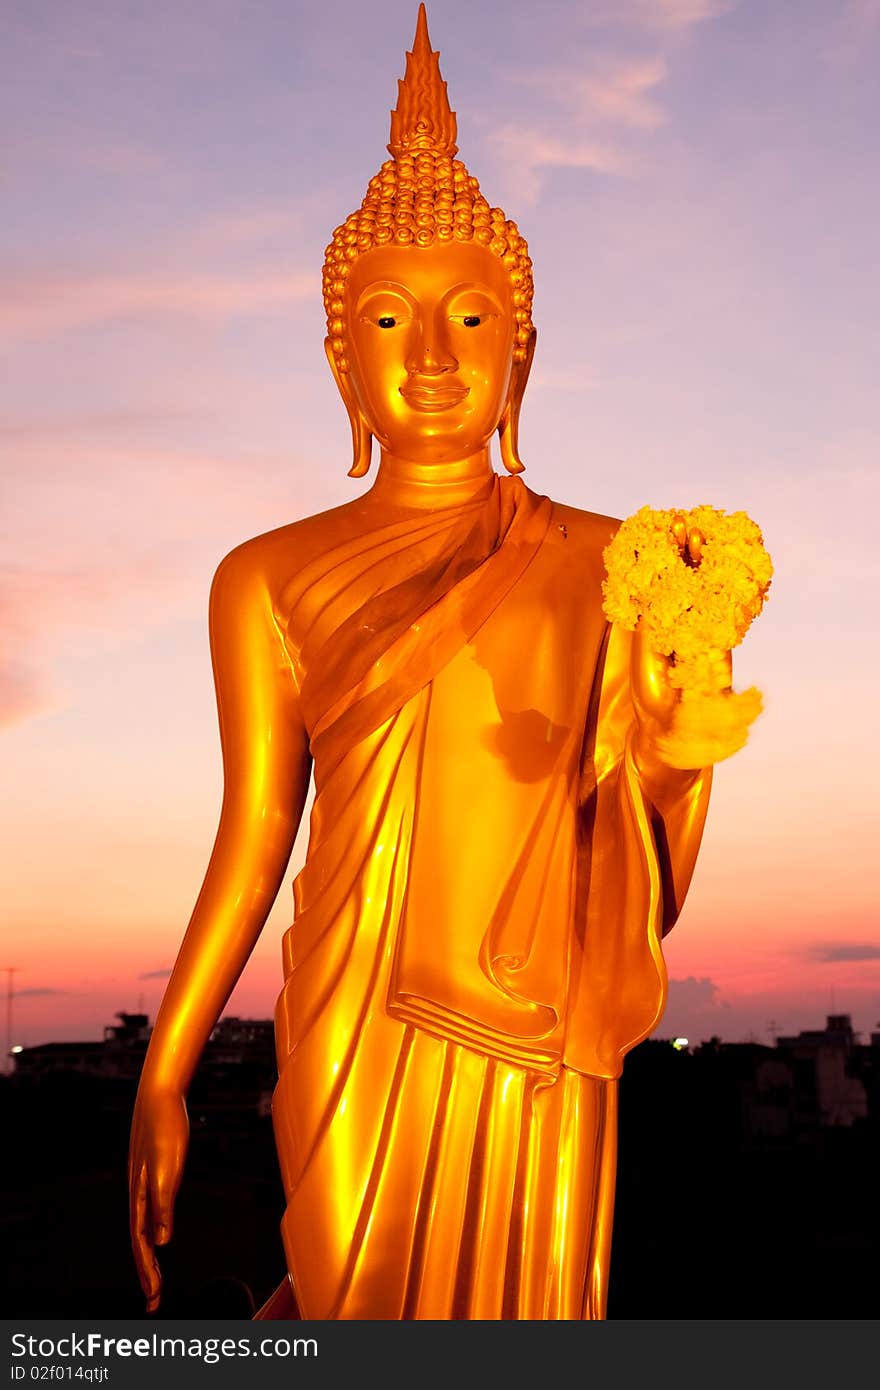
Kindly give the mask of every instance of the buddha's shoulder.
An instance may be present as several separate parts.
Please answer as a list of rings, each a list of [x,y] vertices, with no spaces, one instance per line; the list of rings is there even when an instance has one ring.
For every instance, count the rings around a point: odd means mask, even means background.
[[[237,545],[221,560],[215,575],[215,585],[226,576],[240,583],[254,582],[267,584],[271,590],[284,586],[302,569],[330,547],[358,533],[363,528],[362,511],[358,498],[337,507],[283,525],[245,540]]]
[[[576,553],[585,560],[602,564],[602,552],[612,539],[621,524],[620,520],[603,514],[587,511],[553,500],[551,522],[546,539],[554,550],[564,548],[571,554]]]

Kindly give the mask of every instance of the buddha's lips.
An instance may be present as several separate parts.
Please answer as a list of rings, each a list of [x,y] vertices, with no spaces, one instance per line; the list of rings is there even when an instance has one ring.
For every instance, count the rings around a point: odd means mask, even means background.
[[[450,408],[463,400],[469,393],[469,387],[446,385],[434,387],[423,385],[411,385],[399,388],[400,393],[410,406],[418,410],[427,411],[439,411]]]

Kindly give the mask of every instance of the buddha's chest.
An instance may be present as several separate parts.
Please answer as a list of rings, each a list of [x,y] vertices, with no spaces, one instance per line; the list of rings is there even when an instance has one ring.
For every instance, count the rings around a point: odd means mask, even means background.
[[[583,720],[605,624],[601,606],[601,559],[592,547],[567,541],[565,526],[551,526],[550,533],[515,581],[494,591],[489,561],[485,580],[489,601],[482,604],[478,624],[473,622],[474,593],[484,583],[480,566],[466,577],[460,589],[470,592],[459,606],[454,588],[442,596],[444,660],[440,669],[421,648],[417,662],[433,669],[437,719],[464,720],[473,728],[503,726],[502,742],[539,743],[552,747],[571,723]],[[310,573],[288,586],[278,619],[302,687],[311,676],[338,667],[339,689],[324,692],[327,703],[344,694],[354,670],[359,680],[367,675],[359,653],[375,649],[378,667],[386,664],[381,632],[392,644],[433,616],[433,603],[421,597],[421,583],[427,596],[434,579],[431,564],[401,585],[399,604],[388,572],[400,561],[400,550],[386,555],[379,544],[310,568]],[[340,634],[345,634],[345,663],[336,660]],[[451,640],[460,625],[460,642]]]
[[[579,754],[605,628],[600,583],[589,566],[561,562],[563,558],[557,549],[538,557],[476,633],[433,679],[431,699],[431,736],[470,755],[476,767],[488,756],[503,765],[516,781],[535,782],[556,766],[565,747]]]

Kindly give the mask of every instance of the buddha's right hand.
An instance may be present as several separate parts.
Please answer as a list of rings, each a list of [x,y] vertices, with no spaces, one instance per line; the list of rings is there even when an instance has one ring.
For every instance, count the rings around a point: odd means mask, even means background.
[[[144,1077],[139,1088],[134,1110],[129,1151],[129,1189],[131,1242],[139,1279],[146,1299],[147,1312],[155,1312],[160,1303],[162,1279],[154,1248],[165,1244],[171,1239],[174,1201],[181,1181],[188,1145],[189,1125],[184,1095],[178,1090],[151,1085]]]

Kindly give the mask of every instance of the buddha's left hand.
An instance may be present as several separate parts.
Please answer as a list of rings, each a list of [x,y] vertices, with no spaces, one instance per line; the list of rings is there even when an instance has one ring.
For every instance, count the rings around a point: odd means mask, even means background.
[[[706,717],[713,725],[700,731],[701,735],[693,741],[693,761],[687,769],[680,762],[670,763],[663,755],[671,737],[677,714],[681,708],[682,692],[670,682],[671,658],[653,649],[644,626],[641,621],[632,636],[631,691],[636,718],[633,749],[636,764],[643,779],[653,787],[660,789],[678,782],[689,772],[718,761],[738,750],[746,739],[740,727],[727,728],[712,718],[712,705],[707,706]],[[702,534],[694,528],[689,534],[681,522],[681,531],[675,534],[684,559],[691,565],[699,564],[703,540]],[[725,655],[728,691],[732,680],[732,660],[729,650]]]
[[[669,672],[672,664],[670,658],[653,650],[645,630],[640,623],[632,638],[631,691],[636,717],[633,751],[639,771],[647,780],[665,782],[681,774],[682,769],[663,760],[663,746],[672,734],[677,712],[681,707],[682,692],[670,683]],[[696,747],[693,765],[695,769],[730,755],[741,747],[743,740],[738,730],[732,733],[728,746],[717,747],[718,729],[706,730],[713,743],[712,756],[700,755]],[[731,655],[728,651],[725,658],[729,675],[732,670]]]

